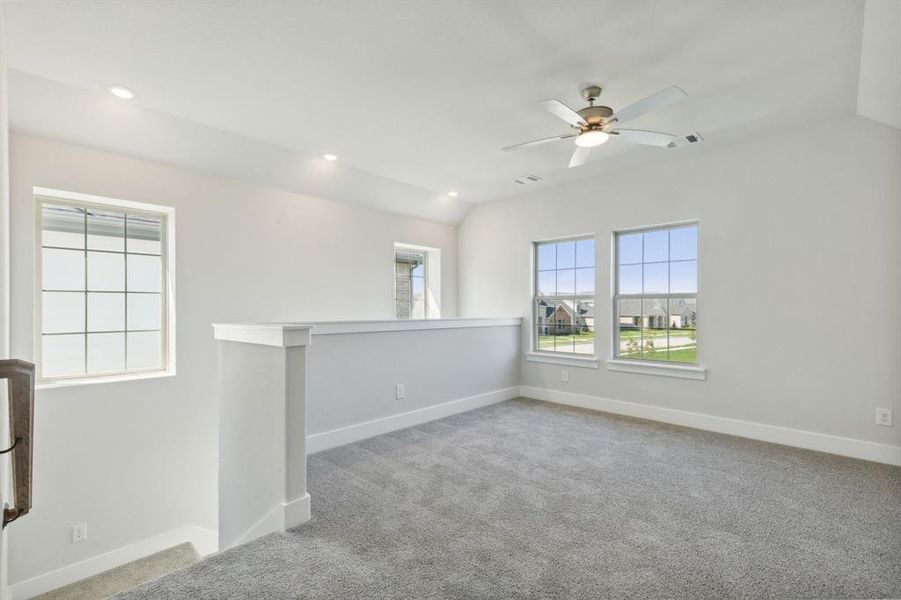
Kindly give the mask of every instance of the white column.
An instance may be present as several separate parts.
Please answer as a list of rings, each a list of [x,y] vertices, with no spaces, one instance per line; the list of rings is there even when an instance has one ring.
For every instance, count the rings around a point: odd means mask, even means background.
[[[220,550],[239,545],[266,534],[296,526],[310,519],[310,498],[306,490],[306,348],[311,342],[311,326],[292,324],[214,324],[214,336],[218,342],[219,454],[219,538]]]

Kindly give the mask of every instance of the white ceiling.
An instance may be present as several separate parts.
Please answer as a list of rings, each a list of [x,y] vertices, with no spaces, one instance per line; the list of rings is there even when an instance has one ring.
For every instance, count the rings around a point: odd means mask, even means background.
[[[567,131],[566,126],[541,110],[535,102],[551,97],[579,106],[579,89],[588,82],[604,86],[602,101],[616,109],[674,83],[689,92],[688,100],[630,123],[634,127],[679,133],[699,130],[709,142],[854,112],[861,50],[862,1],[827,2],[202,2],[26,2],[5,4],[8,59],[13,97],[12,126],[51,135],[52,114],[68,116],[56,125],[75,141],[108,148],[117,144],[99,125],[72,129],[72,114],[90,125],[97,118],[86,97],[110,105],[105,88],[116,83],[136,90],[130,120],[144,108],[175,130],[182,121],[201,140],[196,124],[235,135],[233,143],[266,144],[270,152],[309,157],[332,151],[340,156],[341,168],[384,185],[387,198],[401,185],[410,202],[436,203],[446,190],[457,189],[469,203],[490,200],[533,189],[511,183],[515,177],[534,172],[551,185],[694,149],[664,150],[612,142],[596,150],[584,168],[566,169],[571,142],[504,154],[499,147]],[[454,222],[463,216],[460,202],[445,200],[432,214],[396,206],[393,210]],[[140,155],[139,139],[126,148]],[[164,140],[158,140],[156,152],[165,156]],[[354,194],[365,196],[363,184]]]

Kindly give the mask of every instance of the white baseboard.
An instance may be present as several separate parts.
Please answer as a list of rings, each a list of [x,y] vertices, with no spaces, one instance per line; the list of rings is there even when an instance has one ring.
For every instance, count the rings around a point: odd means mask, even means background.
[[[311,516],[310,496],[307,492],[302,497],[276,506],[243,534],[233,543],[223,540],[223,550],[241,545],[268,534],[283,531],[297,526],[309,520]]]
[[[515,386],[494,391],[369,421],[307,436],[306,445],[307,453],[310,454],[412,426],[515,398],[520,395],[520,386]]]
[[[521,394],[529,398],[652,420],[790,446],[887,464],[901,466],[901,447],[807,431],[655,406],[530,386],[521,386]]]
[[[81,580],[186,542],[191,542],[202,556],[218,551],[218,536],[215,532],[196,526],[184,526],[122,547],[14,584],[10,587],[12,600],[24,600]]]
[[[307,492],[303,497],[288,502],[284,504],[285,528],[288,529],[295,527],[310,520],[311,516],[311,501],[310,496]]]

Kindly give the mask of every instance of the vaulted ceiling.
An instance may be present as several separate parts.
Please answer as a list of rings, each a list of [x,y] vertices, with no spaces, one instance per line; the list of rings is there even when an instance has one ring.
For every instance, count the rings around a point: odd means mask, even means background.
[[[540,175],[544,187],[696,149],[663,150],[611,142],[597,149],[584,167],[567,170],[571,141],[504,154],[499,148],[529,139],[566,133],[568,127],[542,110],[536,101],[554,97],[580,108],[579,89],[592,82],[605,88],[600,102],[616,109],[673,84],[690,94],[685,101],[629,123],[637,128],[682,133],[699,130],[709,143],[855,112],[864,3],[838,0],[829,2],[256,2],[26,2],[5,4],[13,128],[300,191],[444,221],[459,221],[470,202],[493,200],[535,188],[511,182],[524,174]],[[116,83],[134,89],[136,97],[128,102],[112,98],[105,90]],[[324,167],[318,157],[328,151],[341,157],[334,166]],[[445,196],[452,189],[461,191],[458,200]]]

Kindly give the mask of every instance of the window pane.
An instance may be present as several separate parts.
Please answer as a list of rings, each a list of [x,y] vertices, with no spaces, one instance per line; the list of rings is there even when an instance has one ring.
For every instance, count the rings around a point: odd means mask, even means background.
[[[116,371],[123,371],[125,367],[125,333],[98,333],[96,334],[88,334],[87,341],[88,348],[87,363],[87,369],[89,373]]]
[[[639,358],[642,346],[641,331],[641,299],[619,299],[617,309],[618,321],[617,325],[619,338],[618,356],[625,358]]]
[[[697,363],[697,333],[696,329],[697,319],[697,309],[696,298],[671,298],[669,302],[669,318],[670,322],[669,341],[669,360],[677,362]]]
[[[670,260],[684,260],[697,259],[697,225],[691,225],[691,226],[675,228],[670,231]]]
[[[575,294],[575,269],[557,270],[557,295],[571,295]]]
[[[80,333],[84,331],[85,319],[85,298],[83,292],[42,292],[42,333]]]
[[[133,255],[128,256],[127,282],[128,282],[128,291],[161,292],[161,261],[160,257],[153,256]]]
[[[88,284],[88,289],[94,291],[123,291],[125,283],[125,255],[102,252],[88,252],[87,254]]]
[[[576,267],[595,267],[595,244],[594,239],[576,241]]]
[[[89,209],[87,217],[87,248],[97,250],[124,251],[125,214],[119,213]]]
[[[421,277],[414,277],[411,279],[412,285],[412,291],[414,300],[417,299],[421,299],[425,297],[425,291],[424,279]]]
[[[83,251],[72,250],[42,249],[42,289],[57,290],[84,290],[85,282],[85,259]]]
[[[570,269],[575,267],[575,242],[557,243],[557,269]]]
[[[128,252],[134,252],[152,254],[161,254],[161,221],[159,218],[147,217],[139,217],[129,215],[127,219],[126,228],[128,240],[127,245]]]
[[[84,211],[78,208],[44,204],[42,208],[42,246],[51,246],[83,249],[85,244],[84,231]]]
[[[41,340],[42,350],[42,357],[41,372],[43,377],[51,377],[69,375],[83,374],[85,367],[85,334],[76,334],[74,335],[44,335]]]
[[[422,297],[418,297],[413,299],[412,306],[411,319],[425,319],[425,302]]]
[[[556,275],[555,271],[538,271],[538,295],[552,295],[556,294]]]
[[[594,268],[581,268],[576,270],[576,294],[581,295],[593,295],[595,290],[595,272]]]
[[[644,264],[644,274],[643,293],[668,293],[668,263]]]
[[[690,261],[670,262],[670,293],[697,293],[697,261],[692,260]]]
[[[125,321],[125,293],[88,293],[88,332],[109,331],[124,331]]]
[[[642,337],[641,358],[653,360],[667,360],[667,338],[668,322],[667,299],[642,299]]]
[[[556,244],[540,244],[537,246],[538,254],[538,270],[552,270],[556,268]]]
[[[668,260],[669,255],[668,248],[669,242],[667,229],[662,231],[649,231],[643,233],[644,246],[643,263],[656,262]]]
[[[642,265],[628,265],[618,267],[619,272],[618,293],[623,294],[638,294],[642,292]]]
[[[642,233],[636,233],[634,234],[621,234],[617,236],[617,253],[618,265],[642,263]]]
[[[558,325],[555,329],[555,346],[554,350],[557,352],[561,352],[572,353],[574,346],[572,331],[570,325]],[[558,314],[562,311],[558,308]]]
[[[128,330],[132,330],[161,329],[161,294],[128,294],[127,326]]]
[[[575,303],[576,310],[572,334],[573,334],[574,352],[584,354],[594,354],[594,329],[593,325],[594,321],[594,301],[590,300],[580,300]]]
[[[538,350],[553,351],[553,329],[552,321],[554,312],[556,308],[556,302],[547,300],[539,299],[536,304],[536,311],[535,315],[536,325],[536,338],[538,341]]]
[[[158,368],[162,366],[161,345],[161,336],[160,332],[139,332],[135,333],[128,333],[126,337],[127,351],[127,369],[152,368]]]

